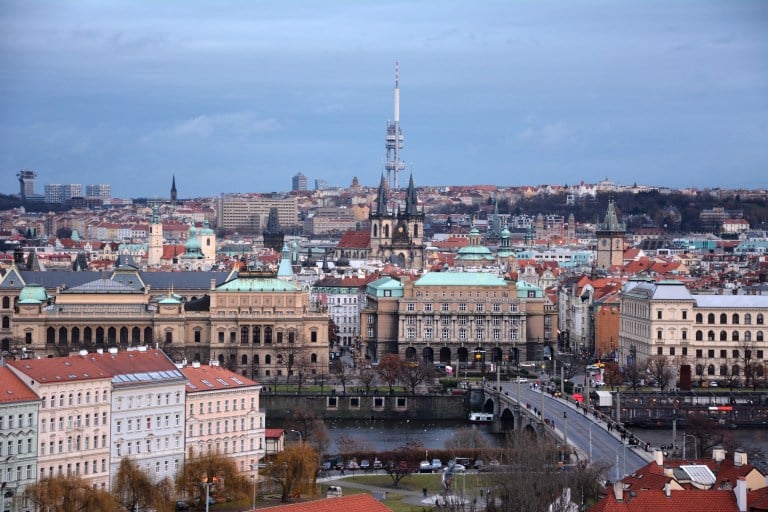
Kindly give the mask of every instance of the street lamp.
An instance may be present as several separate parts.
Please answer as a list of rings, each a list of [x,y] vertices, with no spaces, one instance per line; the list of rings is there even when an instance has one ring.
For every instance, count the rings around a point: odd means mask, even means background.
[[[303,436],[301,431],[294,429],[289,429],[290,432],[298,433],[300,445],[304,444],[303,443]]]
[[[626,445],[622,444],[618,445],[616,449],[616,481],[619,482],[619,449],[624,449],[623,455],[624,465],[624,475],[626,472],[626,449],[631,447],[631,445]]]
[[[252,463],[251,465],[251,469],[253,470],[253,508],[255,511],[256,507],[257,487],[257,467],[258,467],[256,463]]]
[[[597,424],[595,423],[590,421],[588,429],[589,433],[589,459],[591,463],[593,457],[592,452],[592,428]]]

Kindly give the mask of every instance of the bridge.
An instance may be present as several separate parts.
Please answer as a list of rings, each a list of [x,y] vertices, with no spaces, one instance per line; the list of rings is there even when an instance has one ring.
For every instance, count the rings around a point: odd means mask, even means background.
[[[498,431],[521,430],[539,438],[548,436],[560,442],[564,442],[573,448],[579,460],[606,464],[607,468],[605,478],[618,479],[632,473],[653,459],[651,447],[639,443],[633,444],[625,431],[616,428],[609,418],[607,422],[593,409],[587,410],[574,403],[547,395],[536,385],[522,382],[503,382],[499,380],[483,385],[483,412],[494,413],[494,428]]]

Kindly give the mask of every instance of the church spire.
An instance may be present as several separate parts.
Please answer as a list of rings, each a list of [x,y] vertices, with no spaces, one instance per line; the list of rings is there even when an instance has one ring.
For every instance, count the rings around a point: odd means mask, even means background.
[[[172,184],[170,192],[170,196],[171,202],[175,204],[177,200],[177,192],[175,180],[175,173],[172,178]]]
[[[409,183],[406,196],[406,215],[417,215],[417,198],[413,178],[412,173],[410,176]]]
[[[383,174],[382,174],[376,202],[376,213],[379,215],[385,215],[387,212],[387,188],[388,190],[387,182]]]

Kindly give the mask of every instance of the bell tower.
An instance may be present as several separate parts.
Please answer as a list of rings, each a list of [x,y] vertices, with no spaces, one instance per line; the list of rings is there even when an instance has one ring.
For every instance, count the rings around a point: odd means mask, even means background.
[[[624,243],[626,232],[626,228],[625,224],[619,222],[615,209],[615,205],[613,200],[609,200],[608,207],[604,222],[598,225],[596,232],[597,242],[597,255],[596,268],[606,270],[613,266],[618,266],[623,265]]]

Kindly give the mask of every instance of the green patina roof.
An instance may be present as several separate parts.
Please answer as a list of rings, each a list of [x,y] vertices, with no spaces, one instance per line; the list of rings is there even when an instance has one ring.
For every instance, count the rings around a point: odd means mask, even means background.
[[[534,291],[536,298],[543,298],[543,291],[541,288],[531,284],[525,281],[517,281],[516,285],[517,287],[517,298],[528,298],[528,291]]]
[[[388,296],[403,297],[403,286],[401,282],[388,276],[379,279],[368,284],[366,288],[366,292],[372,295],[379,296],[385,296],[385,291],[389,292]]]
[[[507,286],[507,281],[495,274],[484,272],[431,272],[426,274],[414,283],[415,286]]]
[[[224,283],[216,288],[217,291],[230,292],[294,292],[299,290],[295,285],[289,282],[272,277],[256,278],[246,277],[248,278],[236,278],[230,281]]]
[[[21,291],[19,295],[19,304],[39,304],[48,300],[48,296],[44,286],[37,284],[27,284]]]

